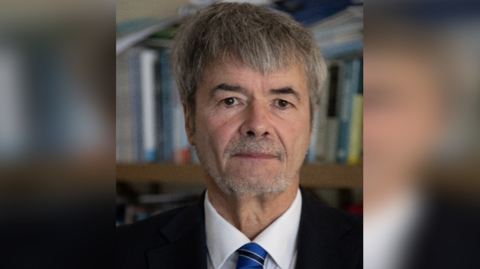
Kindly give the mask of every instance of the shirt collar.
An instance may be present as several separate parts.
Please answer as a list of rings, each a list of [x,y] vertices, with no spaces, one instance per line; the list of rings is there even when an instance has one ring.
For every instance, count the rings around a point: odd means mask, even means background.
[[[296,197],[289,209],[262,232],[253,241],[264,248],[281,269],[289,268],[295,253],[297,244],[297,237],[301,211],[302,201],[301,191],[298,189]],[[207,245],[214,268],[218,268],[226,261],[229,256],[246,243],[252,242],[246,236],[220,216],[208,199],[208,190],[204,201],[206,227]]]
[[[205,208],[205,218],[206,230],[207,246],[214,268],[219,268],[231,254],[250,241],[246,236],[220,216],[208,199],[208,190],[205,196],[204,206]]]
[[[263,247],[278,265],[282,269],[290,268],[291,262],[297,247],[297,239],[302,203],[302,198],[300,190],[298,190],[296,197],[289,209],[269,226],[252,241]]]

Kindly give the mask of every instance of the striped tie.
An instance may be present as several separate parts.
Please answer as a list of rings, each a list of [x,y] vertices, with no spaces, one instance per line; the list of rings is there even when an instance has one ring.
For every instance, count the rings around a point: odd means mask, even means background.
[[[238,254],[238,259],[236,269],[263,269],[264,264],[267,253],[262,247],[255,243],[248,243],[243,246],[237,250]]]

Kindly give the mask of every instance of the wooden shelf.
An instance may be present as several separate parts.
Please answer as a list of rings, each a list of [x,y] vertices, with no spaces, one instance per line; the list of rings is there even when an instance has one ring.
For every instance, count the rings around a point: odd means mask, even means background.
[[[186,164],[179,165],[175,164],[116,164],[116,176],[117,182],[147,182],[170,183],[179,183],[204,184],[205,173],[203,169],[200,165]],[[302,166],[300,173],[300,184],[305,187],[319,188],[363,188],[363,167],[360,165],[350,166],[352,165],[330,164],[308,164]]]

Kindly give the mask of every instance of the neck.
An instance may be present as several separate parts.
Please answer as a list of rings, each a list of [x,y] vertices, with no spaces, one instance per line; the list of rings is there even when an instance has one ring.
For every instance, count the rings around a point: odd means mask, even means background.
[[[291,183],[287,190],[280,194],[258,195],[250,195],[236,196],[224,193],[212,180],[207,180],[208,197],[211,204],[222,217],[244,234],[251,240],[255,239],[258,235],[285,212],[292,204],[296,197],[299,185],[299,176],[297,175],[296,179]]]

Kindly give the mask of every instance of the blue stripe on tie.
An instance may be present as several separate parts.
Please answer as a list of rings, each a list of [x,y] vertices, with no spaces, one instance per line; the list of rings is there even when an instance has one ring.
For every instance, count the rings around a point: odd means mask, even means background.
[[[239,255],[240,255],[251,258],[252,259],[256,261],[262,265],[264,265],[264,258],[263,258],[257,254],[249,251],[240,249],[241,250],[238,250]]]
[[[262,247],[255,243],[248,243],[243,246],[237,250],[238,254],[238,258],[237,265],[236,269],[263,269],[263,267],[267,253]]]
[[[264,258],[258,254],[252,251],[244,249],[239,249],[238,251],[250,253],[261,259],[263,262],[264,260]]]

